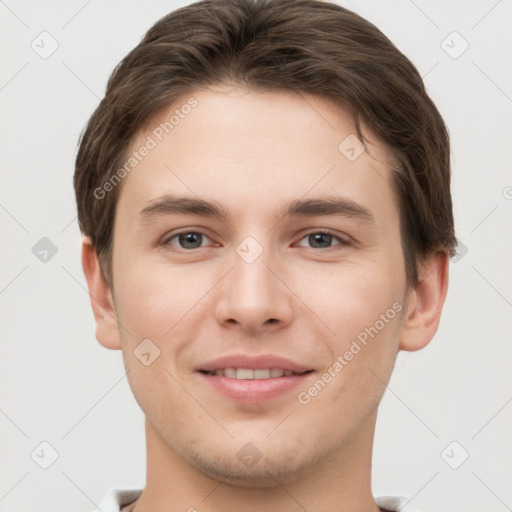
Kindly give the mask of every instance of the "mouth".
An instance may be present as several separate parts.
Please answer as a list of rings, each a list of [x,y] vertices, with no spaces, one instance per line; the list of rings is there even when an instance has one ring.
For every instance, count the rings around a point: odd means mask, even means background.
[[[203,382],[213,391],[238,402],[251,403],[260,403],[274,399],[285,394],[301,384],[305,385],[307,380],[314,374],[315,370],[280,357],[266,356],[253,357],[249,356],[230,356],[205,364],[196,370]]]
[[[241,380],[264,380],[268,379],[303,375],[311,372],[314,370],[307,370],[303,372],[297,372],[280,368],[255,369],[245,368],[220,368],[212,371],[200,370],[200,372],[206,375],[226,377],[227,378]]]

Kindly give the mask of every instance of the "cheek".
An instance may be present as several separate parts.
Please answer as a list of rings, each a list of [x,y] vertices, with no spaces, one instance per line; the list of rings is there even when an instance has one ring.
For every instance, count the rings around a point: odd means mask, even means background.
[[[339,351],[366,329],[376,324],[379,331],[391,331],[395,333],[399,323],[397,320],[398,314],[401,309],[405,291],[405,277],[399,269],[392,271],[370,263],[364,266],[349,265],[345,267],[317,268],[304,280],[305,271],[301,273],[295,284],[296,289],[301,291],[300,295],[311,310],[318,314],[330,331],[325,339]]]
[[[398,273],[366,270],[366,272],[337,272],[328,281],[328,287],[320,292],[314,287],[309,295],[313,308],[322,313],[320,316],[331,331],[330,336],[322,337],[320,350],[329,356],[325,359],[325,366],[319,377],[323,382],[318,382],[314,389],[305,390],[304,403],[309,400],[317,402],[319,407],[332,406],[363,415],[378,403],[393,367],[397,352],[405,297],[405,275],[402,279]]]
[[[200,299],[215,282],[214,276],[207,272],[198,272],[188,268],[170,267],[165,265],[148,263],[143,265],[144,259],[140,258],[138,264],[120,266],[118,275],[120,284],[118,291],[119,301],[118,313],[122,322],[124,321],[129,331],[143,337],[153,338],[163,341],[166,336],[170,336],[175,326],[182,321],[189,322],[201,308]]]
[[[196,412],[187,394],[180,385],[181,378],[176,363],[195,335],[194,329],[197,323],[193,319],[202,312],[200,301],[207,283],[200,284],[200,276],[193,277],[194,272],[185,272],[181,269],[152,265],[143,266],[139,263],[132,266],[125,265],[119,272],[120,276],[118,318],[126,330],[121,329],[123,344],[123,356],[130,386],[134,395],[142,410],[152,418],[154,424],[166,425],[168,429],[178,429],[183,426],[180,422],[184,416],[191,417]],[[177,415],[170,424],[168,420],[169,411],[181,410],[184,415]]]

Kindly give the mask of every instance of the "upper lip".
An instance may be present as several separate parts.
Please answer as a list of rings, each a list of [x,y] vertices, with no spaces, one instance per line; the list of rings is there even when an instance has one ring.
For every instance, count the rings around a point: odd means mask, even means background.
[[[312,370],[312,368],[304,366],[282,357],[271,355],[261,355],[257,356],[241,355],[231,355],[222,357],[206,363],[197,368],[197,371],[214,371],[220,369],[230,368],[257,369],[270,369],[275,368],[292,371],[296,373],[303,373]]]

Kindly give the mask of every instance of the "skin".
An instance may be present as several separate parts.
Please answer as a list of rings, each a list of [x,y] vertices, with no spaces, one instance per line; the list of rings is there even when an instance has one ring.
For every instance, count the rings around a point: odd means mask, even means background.
[[[398,202],[391,187],[392,171],[386,165],[389,156],[377,141],[371,142],[357,160],[350,162],[337,147],[355,129],[348,112],[324,99],[287,92],[258,92],[229,85],[191,93],[199,104],[154,148],[122,182],[114,228],[112,293],[100,271],[97,256],[88,236],[84,238],[82,260],[97,326],[96,337],[105,348],[122,350],[131,388],[146,417],[147,457],[147,483],[134,511],[262,511],[379,511],[371,492],[371,459],[377,409],[399,350],[417,350],[429,343],[437,329],[448,283],[448,256],[442,251],[431,254],[419,267],[419,284],[412,290],[407,285],[400,238]],[[195,370],[200,364],[231,353],[280,355],[313,369],[305,385],[260,404],[241,403],[216,392]],[[353,340],[397,303],[403,308],[306,406],[297,401],[298,392],[306,390],[350,347]],[[154,200],[169,193],[215,201],[230,210],[225,221],[196,214],[141,217],[140,212]],[[324,198],[328,196],[349,199],[371,212],[372,222],[349,215],[317,215],[309,217],[281,217],[282,205],[296,199]],[[133,354],[137,346],[148,337],[160,349],[160,356],[147,367]],[[235,250],[247,236],[253,236],[264,252],[249,264]],[[246,467],[236,455],[249,442],[262,456],[252,467]],[[203,233],[191,250],[172,234],[182,230]],[[159,122],[168,119],[177,106],[172,104],[132,145],[136,150]],[[307,235],[330,230],[335,236],[318,240]]]

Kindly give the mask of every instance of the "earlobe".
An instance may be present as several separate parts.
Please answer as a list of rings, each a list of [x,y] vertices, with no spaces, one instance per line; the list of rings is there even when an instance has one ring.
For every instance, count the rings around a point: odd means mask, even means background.
[[[100,344],[107,348],[112,350],[121,349],[121,342],[116,313],[111,291],[104,277],[99,264],[97,253],[91,242],[90,237],[84,237],[82,243],[82,265],[84,273],[88,286],[91,304],[96,324],[96,337]]]
[[[419,350],[427,345],[433,338],[438,328],[442,310],[448,289],[448,275],[449,255],[443,251],[437,251],[428,256],[422,263],[419,270],[418,283],[414,289],[409,293],[401,331],[399,349],[409,351]]]

